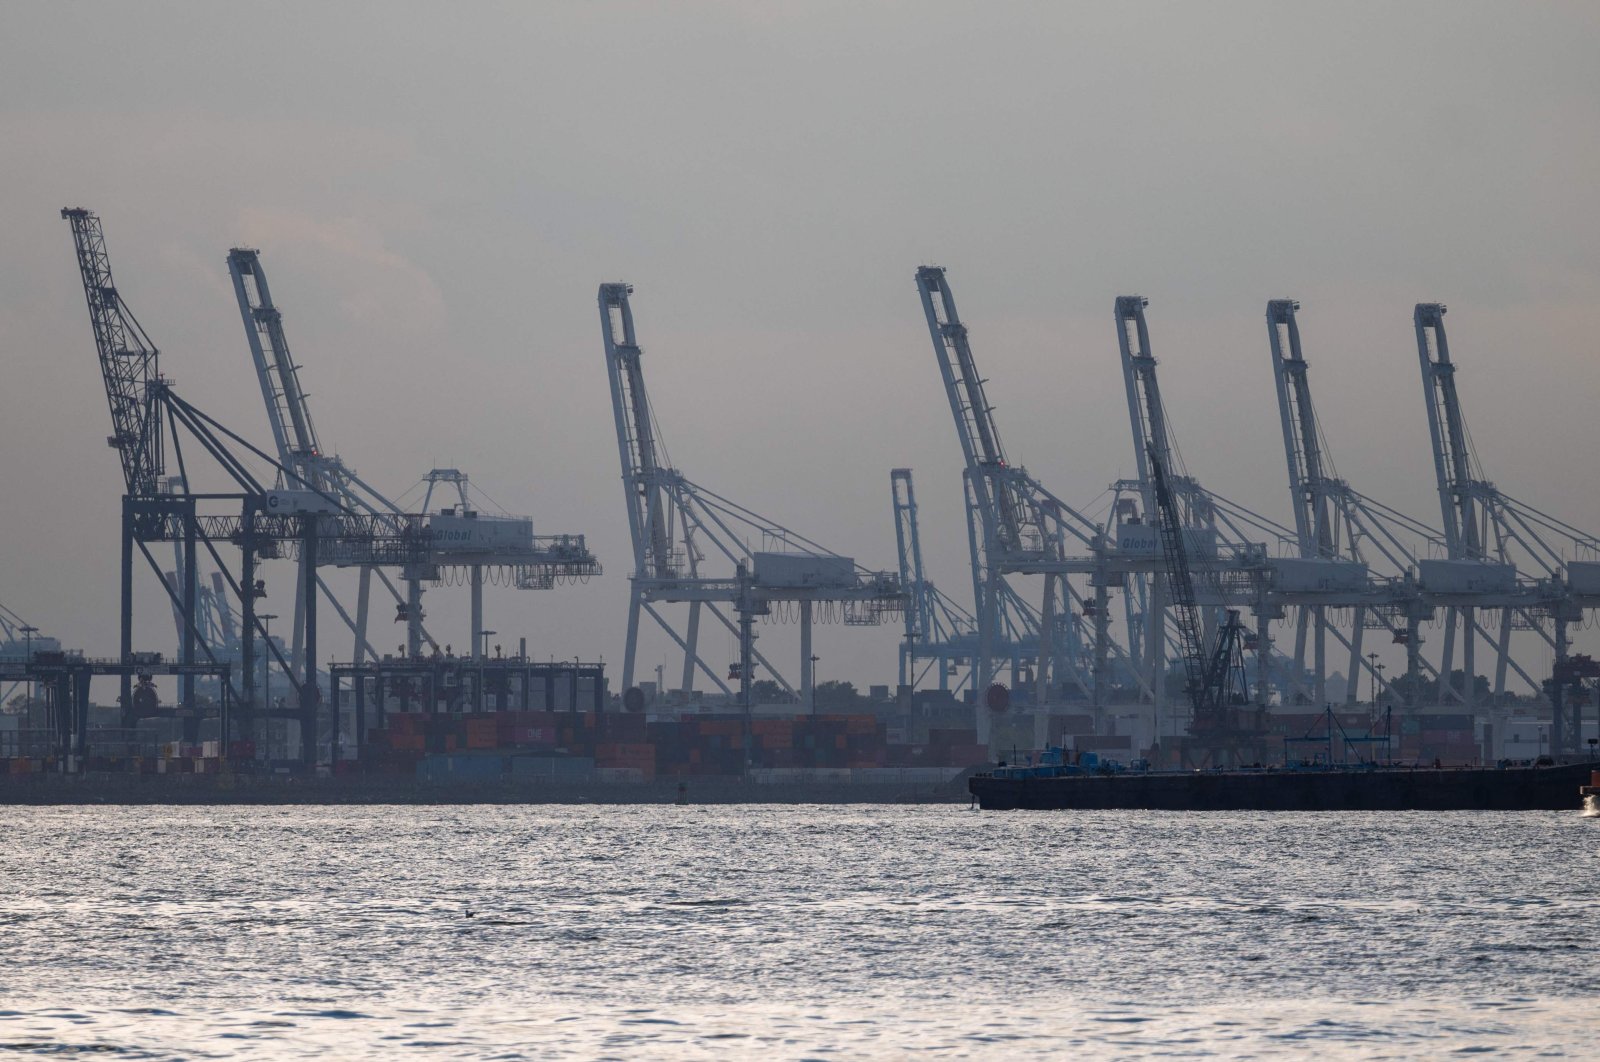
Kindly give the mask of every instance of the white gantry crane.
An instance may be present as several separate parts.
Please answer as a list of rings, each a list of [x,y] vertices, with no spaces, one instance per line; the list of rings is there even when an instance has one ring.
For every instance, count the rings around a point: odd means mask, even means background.
[[[891,486],[902,585],[906,587],[909,602],[904,619],[906,636],[900,651],[900,685],[911,688],[920,685],[936,667],[939,690],[975,690],[978,641],[976,616],[939,590],[927,576],[923,561],[917,503],[911,468],[892,469]],[[1040,641],[1038,612],[1007,582],[1001,581],[997,631],[990,651],[997,659],[1009,661],[1013,685],[1018,685],[1028,670],[1037,666]],[[1072,653],[1068,679],[1086,699],[1093,693],[1080,672],[1085,621],[1075,612],[1061,613],[1061,641]],[[972,490],[966,490],[969,547],[975,556],[974,572],[982,572],[979,521]]]
[[[1542,688],[1511,658],[1510,641],[1514,628],[1535,631],[1554,652],[1557,678],[1569,667],[1569,624],[1582,620],[1582,609],[1600,604],[1600,539],[1501,492],[1482,472],[1458,399],[1442,303],[1421,303],[1414,308],[1414,324],[1448,559],[1422,562],[1421,584],[1446,608],[1440,674],[1448,679],[1453,670],[1457,635],[1461,641],[1462,689],[1448,691],[1470,709],[1475,707],[1476,644],[1481,637],[1493,647],[1495,658],[1493,690],[1497,702],[1505,691],[1507,669],[1514,670],[1536,689]],[[1576,749],[1576,718],[1568,718],[1558,692],[1555,705],[1562,742]],[[1487,631],[1478,614],[1482,609],[1498,615],[1498,632]],[[1532,570],[1519,573],[1519,560]]]
[[[1156,577],[1164,568],[1159,529],[1157,492],[1152,469],[1155,462],[1161,465],[1175,520],[1182,531],[1187,562],[1194,572],[1196,599],[1203,608],[1204,644],[1213,643],[1220,608],[1249,606],[1256,612],[1257,628],[1249,640],[1256,653],[1258,699],[1265,704],[1273,659],[1268,624],[1280,616],[1280,605],[1271,599],[1272,566],[1268,548],[1295,549],[1296,541],[1292,530],[1202,487],[1186,469],[1173,435],[1161,394],[1146,314],[1148,299],[1138,295],[1116,296],[1114,313],[1138,478],[1116,484],[1117,491],[1134,491],[1140,498],[1142,515],[1120,504],[1115,547],[1131,577],[1128,623],[1131,631],[1142,624],[1143,669],[1153,692],[1158,718],[1166,701],[1165,677],[1171,645],[1166,629],[1166,613],[1169,607],[1167,579]],[[1143,604],[1143,616],[1132,614],[1134,604]]]
[[[412,517],[357,475],[338,455],[327,452],[321,443],[283,330],[282,315],[273,300],[258,250],[237,247],[229,252],[228,265],[279,460],[297,482],[287,486],[332,495],[347,509],[367,514],[398,529],[420,523],[429,534],[431,548],[425,560],[402,567],[403,595],[380,566],[359,565],[358,603],[353,619],[316,575],[319,585],[355,635],[355,663],[373,651],[367,632],[371,580],[376,577],[394,599],[398,620],[406,622],[408,655],[420,654],[424,643],[438,646],[423,624],[422,585],[461,570],[471,590],[470,656],[483,655],[483,590],[487,573],[507,572],[505,581],[526,589],[546,586],[565,578],[587,579],[601,570],[580,535],[535,535],[529,518],[482,513],[468,502],[466,474],[454,469],[435,469],[427,475],[428,491],[421,515]],[[458,502],[439,512],[431,507],[433,487],[441,482],[456,488]],[[294,659],[301,659],[303,601],[297,598],[293,631]],[[323,562],[340,563],[339,557],[324,557]]]
[[[748,708],[754,667],[759,664],[807,709],[813,708],[812,623],[837,618],[848,624],[878,624],[905,606],[905,592],[893,572],[872,571],[690,480],[668,464],[645,387],[627,283],[604,283],[599,288],[598,303],[620,455],[624,491],[634,555],[622,680],[626,696],[632,698],[641,616],[651,617],[684,653],[680,689],[692,692],[700,674],[725,695],[734,693],[719,673],[705,661],[700,644],[702,618],[706,615],[739,639],[740,657],[728,676],[739,680],[741,702]],[[799,693],[754,645],[753,620],[759,617],[791,614],[800,622]],[[687,618],[681,629],[663,611],[668,604],[687,604]],[[749,535],[757,535],[764,548],[753,551],[746,542]]]
[[[1315,689],[1322,689],[1326,673],[1326,638],[1330,631],[1349,652],[1347,703],[1354,703],[1358,684],[1353,678],[1364,671],[1377,682],[1372,654],[1363,655],[1363,631],[1387,630],[1393,643],[1405,645],[1407,658],[1406,707],[1414,709],[1422,676],[1436,674],[1421,653],[1421,623],[1435,614],[1417,586],[1418,547],[1443,548],[1443,535],[1426,524],[1358,492],[1338,475],[1313,404],[1297,316],[1301,304],[1291,299],[1273,299],[1267,303],[1266,317],[1299,551],[1299,562],[1276,560],[1275,587],[1279,597],[1300,601],[1294,655],[1296,681],[1304,675],[1308,639],[1312,644]],[[1327,618],[1329,608],[1353,609],[1352,629],[1348,637]],[[1372,565],[1381,563],[1387,571],[1373,574]],[[1287,689],[1292,695],[1299,683],[1293,681]]]
[[[1004,660],[1008,602],[1022,601],[1006,582],[1009,575],[1041,575],[1045,583],[1033,624],[1023,617],[1030,609],[1019,610],[1018,626],[1037,629],[1035,703],[1046,704],[1052,686],[1069,682],[1087,690],[1095,704],[1104,704],[1111,650],[1107,632],[1107,597],[1114,576],[1103,528],[1047,490],[1022,467],[1008,462],[971,348],[967,328],[960,318],[944,268],[924,265],[915,274],[924,313],[963,455],[978,641],[974,686],[980,691],[978,719],[980,738],[988,729],[982,702],[992,690],[998,665]],[[1090,654],[1075,653],[1078,635],[1073,608],[1094,619]],[[1069,575],[1088,576],[1087,591],[1069,582]]]
[[[977,654],[976,622],[971,613],[939,591],[925,573],[912,469],[898,468],[891,470],[891,487],[901,582],[909,597],[904,616],[904,641],[900,648],[899,685],[913,689],[930,668],[937,667],[938,689],[950,691],[958,669],[969,666]],[[919,664],[926,661],[927,665],[919,670]]]

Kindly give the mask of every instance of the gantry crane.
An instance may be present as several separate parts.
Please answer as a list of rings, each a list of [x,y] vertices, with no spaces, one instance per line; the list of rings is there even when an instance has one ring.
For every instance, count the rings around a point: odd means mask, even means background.
[[[912,469],[898,468],[891,470],[891,489],[901,581],[909,600],[904,615],[904,642],[900,648],[899,685],[913,689],[919,680],[918,662],[925,660],[937,667],[939,690],[950,690],[956,670],[971,663],[977,656],[975,619],[968,611],[939,591],[925,573]]]
[[[739,639],[740,658],[729,677],[740,679],[740,699],[748,708],[753,667],[764,666],[789,694],[796,690],[754,646],[753,619],[796,612],[801,634],[799,700],[807,709],[813,707],[811,647],[813,621],[837,617],[849,624],[876,624],[906,606],[905,593],[895,573],[869,570],[805,537],[691,481],[668,464],[645,387],[630,300],[631,285],[607,282],[599,287],[598,303],[634,558],[623,669],[625,696],[632,695],[641,616],[648,614],[684,653],[680,689],[693,691],[698,672],[725,694],[733,694],[723,678],[705,660],[699,644],[703,612]],[[658,607],[670,603],[688,605],[687,623],[681,631]],[[732,575],[707,573],[708,556],[733,568]],[[757,534],[764,548],[752,551],[745,538]]]
[[[1264,703],[1251,711],[1244,664],[1245,636],[1238,610],[1229,608],[1212,641],[1205,638],[1194,576],[1187,559],[1187,532],[1177,500],[1166,476],[1161,456],[1152,442],[1147,451],[1163,559],[1162,583],[1177,624],[1191,712],[1186,736],[1178,736],[1181,766],[1189,767],[1232,766],[1261,761],[1264,744]]]
[[[1457,630],[1462,638],[1463,689],[1454,691],[1468,709],[1475,707],[1475,646],[1480,634],[1495,646],[1494,692],[1497,703],[1504,694],[1507,668],[1515,670],[1537,690],[1543,685],[1530,679],[1510,655],[1510,637],[1516,626],[1535,631],[1554,650],[1556,672],[1568,671],[1569,624],[1583,620],[1582,609],[1600,603],[1600,567],[1591,558],[1600,557],[1600,539],[1505,494],[1483,476],[1460,405],[1444,321],[1445,305],[1426,302],[1415,306],[1414,323],[1448,560],[1423,563],[1423,587],[1447,605],[1440,675],[1451,676]],[[1555,685],[1553,738],[1559,734],[1562,752],[1576,752],[1577,719],[1561,701],[1559,681]],[[1491,637],[1477,619],[1480,607],[1499,612],[1499,636]],[[1518,559],[1533,565],[1532,574],[1518,573]],[[1591,560],[1572,559],[1573,551]]]
[[[127,497],[159,502],[164,467],[162,398],[168,387],[160,372],[159,351],[120,296],[113,279],[100,220],[84,209],[64,209],[61,216],[70,222],[112,423],[108,445],[118,451],[126,490],[122,522],[121,661],[132,658],[132,551],[136,532],[147,531],[160,522],[159,509],[136,527]],[[187,593],[180,603],[184,616],[195,615],[196,555],[192,539],[184,539],[184,576]],[[180,641],[180,656],[183,663],[194,662],[194,625],[187,623]],[[132,677],[122,677],[121,700],[126,713],[132,706]]]
[[[314,574],[321,555],[352,564],[406,565],[428,557],[431,533],[416,518],[401,525],[344,507],[336,496],[306,486],[299,474],[179,396],[159,371],[158,352],[113,283],[101,222],[91,211],[72,207],[61,212],[70,224],[114,430],[108,441],[118,452],[124,470],[119,657],[108,672],[121,676],[124,723],[129,726],[146,710],[133,695],[131,667],[149,655],[133,652],[134,552],[142,553],[181,616],[180,661],[173,673],[185,678],[218,672],[218,652],[203,638],[198,561],[202,548],[222,575],[241,618],[239,674],[243,694],[236,697],[231,673],[225,672],[223,707],[237,702],[243,718],[222,717],[227,736],[252,738],[256,719],[282,717],[299,724],[302,759],[315,760],[320,698],[312,667],[297,679],[255,612],[265,584],[257,577],[259,560],[282,555],[303,559],[304,658],[316,660],[318,592]],[[296,704],[281,711],[257,704],[255,654],[258,637],[291,680]],[[199,448],[232,483],[231,491],[196,492],[184,448],[184,439]],[[148,545],[153,542],[180,542],[179,575],[170,585]],[[239,575],[235,576],[218,551],[219,544],[240,550]],[[168,442],[175,465],[173,477],[164,483]],[[282,490],[271,484],[280,479],[297,487]],[[266,482],[256,473],[263,465],[271,471]]]
[[[1421,624],[1434,616],[1416,584],[1417,544],[1443,547],[1442,534],[1411,517],[1362,494],[1338,476],[1313,404],[1297,315],[1299,303],[1291,299],[1273,299],[1267,303],[1266,319],[1301,563],[1276,561],[1275,589],[1280,597],[1316,604],[1301,604],[1295,642],[1295,676],[1303,674],[1308,633],[1314,642],[1314,672],[1319,689],[1326,673],[1326,637],[1330,630],[1349,652],[1347,703],[1354,703],[1358,683],[1353,678],[1363,670],[1373,674],[1373,662],[1362,654],[1362,634],[1367,629],[1384,630],[1407,649],[1406,707],[1412,708],[1423,675],[1435,673],[1421,655]],[[1353,608],[1353,630],[1348,638],[1326,620],[1328,608]],[[1387,574],[1374,575],[1369,566],[1378,560],[1387,563]]]
[[[1056,642],[1061,610],[1085,604],[1084,597],[1066,578],[1071,574],[1089,575],[1097,616],[1104,618],[1107,593],[1113,580],[1103,528],[1047,490],[1022,467],[1008,462],[971,348],[967,328],[960,318],[944,268],[924,265],[915,274],[927,324],[962,450],[968,503],[978,638],[976,688],[986,692],[994,681],[1006,601],[1011,592],[1005,582],[1009,574],[1043,575],[1044,587],[1038,611],[1037,703],[1045,704],[1055,670],[1063,665],[1061,648]],[[1099,651],[1090,668],[1093,676],[1105,676],[1108,645],[1096,638]],[[989,722],[979,697],[978,724],[981,739],[987,734]],[[1069,546],[1084,553],[1068,554]]]
[[[294,543],[314,557],[318,539],[315,514],[336,511],[336,507],[311,500],[307,492],[273,495],[278,505],[270,505],[267,492],[223,441],[243,442],[208,416],[178,397],[160,372],[158,350],[126,304],[113,281],[101,223],[92,212],[70,207],[61,213],[70,223],[114,429],[107,442],[119,452],[125,485],[121,534],[120,665],[133,663],[133,553],[137,547],[160,578],[164,574],[146,544],[153,541],[181,542],[181,594],[161,579],[181,618],[180,664],[194,665],[197,648],[218,662],[200,636],[198,552],[203,545],[221,567],[214,543],[219,540],[237,543],[243,555],[242,578],[232,586],[241,601],[246,631],[242,644],[244,732],[248,736],[255,715],[253,666],[254,602],[261,590],[254,573],[258,550],[278,551],[281,543]],[[243,489],[238,494],[193,494],[178,437],[182,425]],[[301,682],[297,718],[308,760],[315,726],[315,688]],[[138,718],[130,673],[121,674],[121,702],[126,726]],[[163,484],[165,468],[164,425],[172,431],[178,476]],[[201,513],[201,503],[232,500],[241,506],[238,517]],[[308,609],[308,647],[315,648],[314,599]],[[303,513],[267,515],[269,508],[292,508]]]
[[[972,613],[937,589],[924,572],[917,504],[911,468],[898,468],[891,471],[891,487],[902,585],[906,586],[909,604],[905,617],[905,640],[901,647],[900,685],[915,688],[935,666],[940,690],[974,690],[978,652],[976,620]],[[1010,661],[1013,684],[1026,668],[1037,667],[1039,647],[1039,614],[1006,582],[1002,581],[997,634],[991,649],[996,658]],[[1075,611],[1063,610],[1058,616],[1057,643],[1069,649],[1071,662],[1078,665],[1085,622]],[[976,571],[981,571],[982,558],[980,520],[971,489],[966,490],[969,540]],[[1076,666],[1066,676],[1087,697],[1092,692]],[[917,670],[920,661],[928,661],[927,667]]]
[[[1128,615],[1129,627],[1143,622],[1144,664],[1159,720],[1165,696],[1167,580],[1149,577],[1162,569],[1162,554],[1152,536],[1150,520],[1158,513],[1153,467],[1158,462],[1163,471],[1191,565],[1203,575],[1199,587],[1203,630],[1215,630],[1218,608],[1250,606],[1256,613],[1255,645],[1258,680],[1264,690],[1272,656],[1268,625],[1279,616],[1279,606],[1270,598],[1269,542],[1277,548],[1294,548],[1294,531],[1205,489],[1185,470],[1173,438],[1160,390],[1145,310],[1149,301],[1138,294],[1115,298],[1114,313],[1138,476],[1135,481],[1116,484],[1117,489],[1137,491],[1143,508],[1143,519],[1128,519],[1117,528],[1117,549],[1135,578],[1147,580],[1143,593],[1128,595],[1134,601],[1144,600],[1145,616]]]
[[[401,570],[406,589],[403,595],[380,566],[360,565],[357,611],[353,620],[319,575],[302,573],[301,586],[313,577],[355,635],[355,664],[372,650],[367,634],[371,579],[377,578],[392,597],[407,628],[407,653],[417,656],[425,642],[439,648],[423,623],[423,583],[441,578],[441,570],[461,569],[471,589],[471,657],[483,655],[483,593],[486,569],[508,569],[513,585],[532,589],[565,579],[587,579],[601,570],[581,535],[534,535],[531,519],[483,513],[468,501],[466,474],[454,469],[435,469],[425,477],[429,486],[420,518],[435,547],[425,556]],[[398,530],[415,519],[362,479],[338,455],[324,450],[284,332],[282,314],[274,302],[258,250],[236,247],[229,252],[228,265],[280,464],[289,471],[292,486],[329,494],[350,510],[365,514]],[[455,486],[460,501],[447,512],[432,508],[432,490],[437,483]],[[295,659],[302,658],[303,601],[297,599],[293,634]],[[325,555],[322,563],[349,563]]]

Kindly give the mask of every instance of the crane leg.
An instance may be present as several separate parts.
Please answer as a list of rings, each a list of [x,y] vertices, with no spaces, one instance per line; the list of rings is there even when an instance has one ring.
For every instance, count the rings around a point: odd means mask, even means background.
[[[815,714],[814,665],[812,661],[812,602],[807,600],[800,603],[801,669],[801,690],[800,701],[801,711],[807,714]]]
[[[316,670],[317,638],[317,620],[316,553],[318,538],[313,521],[307,520],[307,528],[302,541],[302,568],[301,601],[304,606],[304,661],[300,691],[301,710],[300,714],[301,752],[303,762],[308,766],[316,765],[320,694]],[[334,711],[332,733],[332,754],[337,757],[338,716]]]
[[[481,659],[483,653],[483,570],[481,565],[471,565],[470,572],[471,646],[471,659]]]
[[[1505,704],[1505,691],[1508,667],[1510,659],[1510,644],[1513,611],[1507,606],[1501,613],[1501,625],[1496,653],[1496,667],[1494,691],[1494,703],[1498,706]]]
[[[371,566],[363,566],[360,570],[358,589],[357,614],[353,658],[355,666],[359,668],[364,661],[368,645],[367,632],[372,572]]]
[[[1447,701],[1451,687],[1454,657],[1455,634],[1459,616],[1458,608],[1450,607],[1445,610],[1444,640],[1439,671],[1440,690],[1436,699],[1442,704]]]
[[[184,509],[184,534],[183,553],[184,575],[183,596],[186,615],[180,649],[180,658],[184,664],[195,664],[195,631],[198,609],[197,532],[194,501],[190,499]],[[195,708],[195,677],[191,674],[183,677],[181,684],[181,704],[191,711]]]
[[[1057,577],[1053,574],[1046,574],[1041,610],[1035,696],[1035,705],[1042,710],[1048,702],[1053,654],[1053,637],[1056,618],[1056,605],[1057,601],[1056,582]]]
[[[1266,708],[1269,702],[1271,686],[1270,681],[1270,649],[1268,609],[1264,606],[1257,609],[1257,702],[1260,707]]]
[[[1300,700],[1296,695],[1304,693],[1304,676],[1306,665],[1306,652],[1311,626],[1312,609],[1302,606],[1297,614],[1294,662],[1294,672],[1287,685],[1290,696],[1286,699],[1292,701]]]
[[[1363,665],[1362,649],[1365,626],[1365,610],[1357,606],[1353,611],[1354,627],[1350,641],[1350,662],[1347,673],[1350,677],[1346,693],[1345,703],[1352,706],[1357,703],[1359,683],[1359,678]]]
[[[1109,593],[1103,581],[1095,589],[1096,614],[1094,632],[1095,644],[1094,675],[1095,733],[1102,733],[1101,718],[1109,691],[1108,686],[1109,632]]]
[[[134,522],[131,499],[124,495],[121,550],[120,623],[120,662],[128,663],[132,656],[133,590],[132,586],[134,539]],[[126,674],[121,677],[121,707],[124,727],[132,729],[134,723],[132,693],[132,675]]]
[[[308,564],[306,551],[302,548],[296,585],[295,607],[292,630],[292,650],[289,660],[290,668],[300,667],[299,679],[303,681],[308,672],[305,650],[305,629],[307,602],[306,598],[308,577],[307,572]]]
[[[407,595],[407,655],[411,657],[420,656],[422,647],[422,606],[423,590],[421,574],[410,574],[406,577]]]
[[[987,573],[984,598],[980,608],[979,627],[979,662],[978,679],[974,693],[975,728],[979,744],[988,746],[990,741],[990,725],[989,712],[985,703],[986,692],[993,679],[993,644],[997,620],[999,589],[999,576],[996,569],[991,568]]]
[[[1327,624],[1325,608],[1318,605],[1314,610],[1313,620],[1314,624],[1314,702],[1319,709],[1327,706],[1327,648],[1326,644]]]
[[[698,654],[698,639],[701,614],[701,602],[695,601],[690,603],[689,614],[685,638],[686,648],[680,688],[688,693],[695,688],[696,661]]]
[[[1161,720],[1166,701],[1166,655],[1164,618],[1166,605],[1166,593],[1160,579],[1155,579],[1150,586],[1146,614],[1147,627],[1145,640],[1146,658],[1145,665],[1146,673],[1149,677],[1156,734],[1161,735]],[[1175,726],[1168,736],[1176,736]]]
[[[630,600],[625,645],[622,680],[624,691],[634,688],[634,675],[641,605],[640,592],[635,588],[630,594]],[[686,660],[693,660],[692,654],[686,654]]]

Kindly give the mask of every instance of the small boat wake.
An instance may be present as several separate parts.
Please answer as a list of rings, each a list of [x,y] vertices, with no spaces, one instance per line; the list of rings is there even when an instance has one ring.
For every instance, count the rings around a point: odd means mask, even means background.
[[[1600,818],[1600,795],[1594,794],[1584,795],[1583,802],[1582,817]]]

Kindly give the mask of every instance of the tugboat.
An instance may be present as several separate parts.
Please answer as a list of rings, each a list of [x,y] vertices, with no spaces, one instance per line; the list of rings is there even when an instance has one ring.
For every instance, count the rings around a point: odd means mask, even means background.
[[[1600,818],[1600,770],[1591,771],[1588,784],[1580,787],[1579,794],[1583,799],[1584,810],[1587,815]]]

